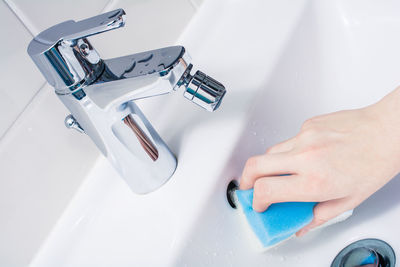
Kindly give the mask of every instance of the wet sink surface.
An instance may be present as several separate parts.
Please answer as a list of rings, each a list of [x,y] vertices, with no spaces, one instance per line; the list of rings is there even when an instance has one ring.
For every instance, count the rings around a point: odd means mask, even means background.
[[[227,87],[227,94],[218,113],[208,113],[193,106],[177,93],[141,102],[144,112],[177,156],[179,161],[177,171],[169,182],[156,192],[144,196],[134,195],[104,159],[100,159],[37,256],[31,266],[264,266],[329,266],[336,254],[349,243],[364,238],[377,238],[385,240],[400,254],[400,229],[397,222],[400,215],[400,179],[396,178],[355,210],[353,216],[346,221],[292,240],[265,253],[256,252],[251,245],[236,210],[231,209],[225,198],[225,189],[231,179],[239,177],[244,163],[249,156],[262,153],[270,146],[296,134],[305,119],[318,114],[364,106],[375,102],[399,84],[400,54],[400,3],[396,1],[377,2],[372,0],[322,1],[221,1],[206,1],[180,40],[200,68],[221,81]]]

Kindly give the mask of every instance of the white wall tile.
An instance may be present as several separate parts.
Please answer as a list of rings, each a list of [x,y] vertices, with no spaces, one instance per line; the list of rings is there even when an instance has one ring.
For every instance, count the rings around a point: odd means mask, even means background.
[[[0,28],[0,35],[2,36],[0,54],[0,78],[1,82],[0,87],[0,139],[17,117],[23,110],[35,94],[44,83],[44,79],[36,67],[27,54],[26,49],[32,37],[26,29],[4,2],[0,2],[0,16],[4,24]]]
[[[79,20],[99,14],[110,0],[33,0],[6,0],[15,11],[19,15],[24,18],[24,22],[31,31],[35,35],[49,27],[67,20]]]
[[[48,85],[39,92],[24,114],[17,120],[11,130],[0,142],[0,266],[26,266],[38,250],[40,246],[69,202],[99,154],[98,150],[86,135],[65,128],[63,120],[68,112],[55,94],[53,88]]]
[[[107,8],[110,10],[118,8],[123,8],[127,14],[127,19],[125,27],[95,36],[89,37],[89,39],[102,57],[107,58],[122,56],[158,48],[175,44],[175,42],[192,17],[195,13],[195,9],[189,0],[116,0]]]

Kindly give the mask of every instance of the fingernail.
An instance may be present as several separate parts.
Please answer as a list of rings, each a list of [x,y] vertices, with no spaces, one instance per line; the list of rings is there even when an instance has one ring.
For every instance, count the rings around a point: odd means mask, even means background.
[[[269,208],[270,205],[268,204],[267,206],[263,206],[261,207],[256,205],[258,204],[254,204],[254,201],[252,207],[254,211],[261,213],[265,211]]]

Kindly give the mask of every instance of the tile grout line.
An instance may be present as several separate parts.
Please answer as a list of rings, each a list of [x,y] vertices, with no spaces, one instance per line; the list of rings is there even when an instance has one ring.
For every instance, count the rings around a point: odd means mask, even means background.
[[[4,132],[0,137],[0,148],[4,140],[7,135],[21,119],[26,111],[34,101],[41,93],[43,91],[47,84],[47,82],[44,82],[39,88],[36,93],[32,96],[28,102],[24,107],[21,112],[20,111],[11,124]]]
[[[195,10],[196,12],[197,10],[198,12],[199,6],[198,4],[193,1],[195,0],[188,0]]]
[[[3,1],[9,9],[17,18],[32,37],[36,36],[39,32],[33,24],[15,4],[10,0],[3,0]],[[36,93],[32,96],[22,110],[18,114],[10,125],[4,132],[0,137],[0,147],[3,142],[6,136],[22,117],[25,112],[35,99],[41,92],[46,86],[47,82],[44,82],[39,88]],[[102,9],[101,13],[111,11],[116,1],[117,0],[110,0]]]
[[[109,0],[107,3],[102,9],[100,13],[104,13],[110,11],[112,11],[115,7],[115,3],[118,1],[116,0]]]
[[[17,18],[32,36],[32,37],[36,36],[39,32],[33,24],[15,4],[10,0],[3,0],[9,9]],[[0,137],[0,147],[3,142],[6,136],[18,122],[29,107],[35,99],[35,98],[39,96],[46,86],[47,82],[44,82],[39,88],[36,93],[32,96],[23,109],[16,117],[12,123],[5,131]],[[110,0],[102,9],[101,13],[107,12],[112,10],[115,6],[116,0]],[[193,0],[188,0],[196,11],[198,9],[198,5],[193,2]]]
[[[38,30],[31,21],[11,0],[3,0],[3,2],[7,5],[10,10],[18,19],[27,30],[32,36],[32,37],[36,36],[39,32]]]
[[[36,28],[32,23],[16,5],[10,0],[3,0],[3,1],[9,9],[17,18],[28,32],[30,33],[32,37],[36,36],[39,32]],[[39,88],[36,93],[32,96],[22,110],[18,114],[10,125],[4,132],[0,137],[0,147],[5,137],[18,122],[31,104],[35,99],[41,92],[44,88],[48,82],[44,82]],[[117,0],[109,0],[107,4],[103,7],[101,13],[111,11],[116,1]]]
[[[3,2],[7,7],[16,17],[31,36],[34,37],[38,31],[33,25],[32,23],[16,5],[10,0],[3,0]],[[0,137],[0,146],[1,146],[4,140],[7,135],[11,130],[18,122],[26,111],[30,105],[43,89],[45,87],[46,83],[45,81],[29,100],[24,107],[17,115],[13,121]]]

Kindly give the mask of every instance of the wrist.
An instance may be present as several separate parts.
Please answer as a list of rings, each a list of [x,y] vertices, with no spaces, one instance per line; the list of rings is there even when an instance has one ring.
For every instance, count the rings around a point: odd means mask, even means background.
[[[376,120],[381,128],[394,136],[399,138],[395,138],[400,140],[400,86],[393,91],[381,99],[381,100],[374,104],[365,108],[368,114],[372,120]]]
[[[371,131],[375,132],[378,141],[377,146],[377,150],[380,146],[386,157],[392,157],[393,167],[396,174],[400,172],[400,86],[393,91],[376,103],[363,109],[368,118],[371,123]]]

